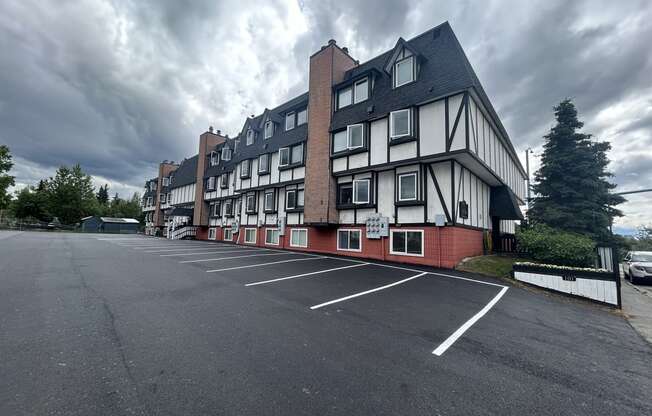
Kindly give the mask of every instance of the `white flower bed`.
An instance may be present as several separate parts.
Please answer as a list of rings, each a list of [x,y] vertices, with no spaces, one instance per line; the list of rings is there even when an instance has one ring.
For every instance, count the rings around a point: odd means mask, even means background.
[[[519,266],[538,267],[545,268],[553,270],[581,271],[594,272],[608,272],[608,270],[601,268],[587,268],[566,266],[547,264],[528,262],[515,262],[514,265]]]

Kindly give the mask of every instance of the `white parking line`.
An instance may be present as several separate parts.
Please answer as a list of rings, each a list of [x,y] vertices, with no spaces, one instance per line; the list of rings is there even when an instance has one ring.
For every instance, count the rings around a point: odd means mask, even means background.
[[[372,293],[392,287],[420,277],[424,275],[428,274],[428,272],[423,272],[416,275],[393,283],[351,295],[319,304],[309,307],[313,310],[318,309],[325,306],[344,301],[361,296]]]
[[[243,250],[242,249],[238,250],[215,250],[207,252],[206,251],[200,252],[183,253],[167,254],[161,254],[160,257],[183,256],[203,255],[210,254],[221,254],[225,253],[244,252],[248,252],[255,251],[253,252],[261,251],[266,250],[264,251],[269,251],[268,249],[252,250],[251,249]]]
[[[270,253],[256,254],[240,256],[234,256],[218,258],[205,259],[191,260],[181,261],[178,263],[187,263],[206,262],[233,259],[251,257],[261,256],[284,255],[299,255],[296,253],[284,253],[286,252],[280,253],[276,252],[274,253]],[[314,256],[316,255],[311,255]]]
[[[431,353],[435,355],[440,356],[459,338],[476,322],[486,314],[502,297],[508,289],[508,286],[503,286],[499,293],[480,311],[466,322],[459,328]]]
[[[240,266],[225,268],[220,269],[208,270],[205,272],[209,273],[239,269],[248,268],[264,266],[275,264],[291,262],[302,261],[321,259],[326,258],[323,256],[312,257],[295,259],[284,260],[272,262],[265,263]]]
[[[312,275],[345,269],[351,268],[358,267],[370,264],[371,263],[362,263],[358,264],[340,267],[323,270],[296,275],[279,278],[268,280],[256,282],[245,284],[245,286],[253,286],[271,283],[280,281],[293,279],[302,277]],[[330,258],[332,257],[323,256],[320,258]]]
[[[173,248],[166,248],[148,249],[144,249],[143,252],[150,253],[168,252],[177,251],[190,251],[205,250],[208,248],[193,247],[195,248],[188,248],[186,245],[185,247]]]

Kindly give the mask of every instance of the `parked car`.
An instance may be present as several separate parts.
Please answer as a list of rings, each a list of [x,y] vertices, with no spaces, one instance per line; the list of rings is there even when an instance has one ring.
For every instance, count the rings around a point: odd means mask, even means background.
[[[652,282],[652,252],[642,251],[632,251],[627,253],[624,259],[623,269],[625,277],[633,283],[645,280]]]

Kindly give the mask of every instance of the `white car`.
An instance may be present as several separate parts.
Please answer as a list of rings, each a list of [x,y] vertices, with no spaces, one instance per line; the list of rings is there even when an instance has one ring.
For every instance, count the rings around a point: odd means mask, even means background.
[[[652,282],[652,252],[646,251],[632,251],[627,253],[624,259],[623,270],[626,278],[633,283],[636,283],[645,280]]]

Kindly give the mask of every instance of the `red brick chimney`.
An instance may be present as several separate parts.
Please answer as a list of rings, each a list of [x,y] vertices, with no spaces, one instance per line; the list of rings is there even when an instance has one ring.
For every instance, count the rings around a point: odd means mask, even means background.
[[[328,44],[310,57],[309,80],[309,99],[308,140],[306,161],[304,219],[305,224],[320,225],[338,224],[338,217],[336,207],[336,183],[330,171],[330,128],[331,116],[334,110],[334,103],[332,86],[343,80],[346,71],[356,66],[356,62],[331,39]]]
[[[199,148],[197,165],[195,197],[193,223],[196,226],[208,226],[208,206],[204,201],[204,184],[203,177],[208,164],[208,157],[212,149],[217,145],[225,141],[225,137],[221,136],[219,129],[217,135],[213,131],[212,125],[208,131],[200,135],[199,140]]]

